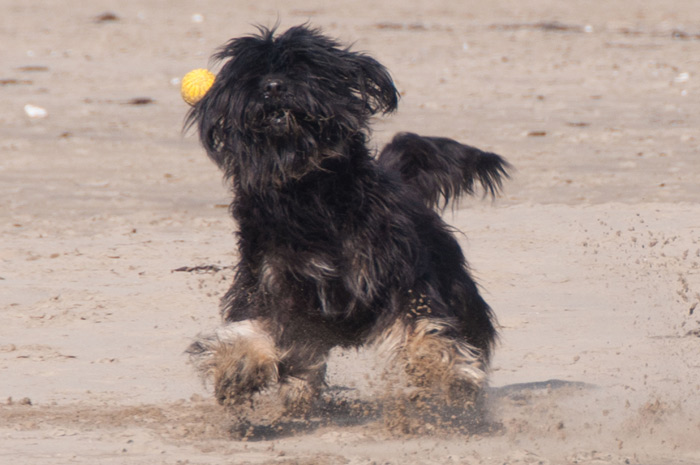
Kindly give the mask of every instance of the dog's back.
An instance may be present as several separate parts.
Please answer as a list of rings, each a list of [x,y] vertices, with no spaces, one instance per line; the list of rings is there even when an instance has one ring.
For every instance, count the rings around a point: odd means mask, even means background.
[[[500,191],[503,179],[509,177],[508,172],[510,165],[499,155],[468,146],[447,138],[420,136],[416,134],[403,132],[396,135],[383,149],[378,158],[378,163],[386,169],[399,172],[402,179],[418,191],[428,207],[445,208],[448,202],[462,195],[475,193],[475,182],[479,181],[486,194],[494,196]]]

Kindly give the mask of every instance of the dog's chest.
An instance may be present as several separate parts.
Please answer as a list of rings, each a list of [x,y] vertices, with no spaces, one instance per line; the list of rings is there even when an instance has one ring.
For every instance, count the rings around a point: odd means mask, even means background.
[[[248,260],[266,277],[278,281],[283,277],[289,275],[324,281],[338,274],[341,263],[346,255],[343,237],[349,234],[348,207],[331,203],[319,193],[315,198],[307,193],[293,195],[273,195],[248,199],[238,202],[234,209],[234,215],[238,221],[241,252],[242,259]]]
[[[302,305],[313,299],[321,305],[324,314],[332,314],[345,309],[349,302],[360,302],[368,306],[377,298],[390,282],[408,285],[412,280],[411,264],[415,262],[415,240],[410,222],[398,208],[391,208],[390,196],[381,195],[371,177],[347,176],[334,183],[317,183],[305,189],[286,192],[271,192],[249,197],[237,197],[233,212],[239,224],[239,242],[242,264],[251,270],[262,289],[272,296],[291,296]]]
[[[338,189],[330,185],[318,184],[282,191],[272,191],[237,198],[234,204],[233,213],[239,224],[241,234],[262,248],[271,248],[284,247],[290,250],[306,251],[317,249],[328,251],[334,247],[351,222],[354,215],[352,198],[345,189]]]

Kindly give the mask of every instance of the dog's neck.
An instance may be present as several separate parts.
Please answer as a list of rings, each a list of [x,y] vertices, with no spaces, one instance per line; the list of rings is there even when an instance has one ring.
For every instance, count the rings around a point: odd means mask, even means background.
[[[359,133],[346,140],[304,151],[260,145],[256,152],[241,153],[232,166],[229,174],[233,181],[234,201],[251,197],[290,195],[295,196],[301,191],[313,189],[327,190],[327,186],[347,184],[341,180],[354,178],[357,174],[368,170],[368,164],[372,163],[372,157],[365,145],[366,135]]]
[[[334,236],[332,231],[340,229],[352,211],[361,207],[360,199],[369,188],[368,183],[377,183],[377,172],[374,160],[362,141],[359,147],[351,148],[341,156],[334,156],[324,159],[320,166],[297,179],[289,179],[282,183],[271,183],[267,185],[248,186],[234,181],[234,195],[231,211],[241,230],[248,230],[247,238],[252,235],[269,238],[273,242],[295,243],[297,247],[301,247],[310,239],[300,232],[309,230],[300,226],[312,224],[324,230],[323,235]]]

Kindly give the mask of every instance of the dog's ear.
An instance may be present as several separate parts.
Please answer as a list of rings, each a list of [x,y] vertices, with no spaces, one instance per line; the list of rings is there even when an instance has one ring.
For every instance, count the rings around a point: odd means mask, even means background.
[[[381,113],[389,113],[397,109],[399,94],[387,69],[376,60],[366,55],[359,53],[351,53],[352,59],[355,63],[357,71],[357,89],[362,98],[365,102],[371,114]]]

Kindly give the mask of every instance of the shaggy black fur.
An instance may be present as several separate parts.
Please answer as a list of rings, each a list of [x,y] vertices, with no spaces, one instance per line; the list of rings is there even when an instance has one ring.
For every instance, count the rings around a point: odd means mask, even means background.
[[[203,146],[233,184],[231,212],[239,226],[238,245],[240,256],[234,283],[222,301],[223,328],[215,334],[202,336],[187,350],[202,371],[214,379],[217,397],[221,403],[236,403],[275,382],[288,389],[289,404],[315,396],[323,382],[325,356],[334,346],[357,346],[371,342],[387,342],[417,386],[447,383],[446,393],[482,386],[496,333],[491,310],[480,296],[452,230],[431,207],[441,206],[462,193],[474,193],[477,180],[489,194],[496,195],[509,165],[499,156],[443,138],[424,137],[407,133],[398,134],[376,158],[367,146],[370,119],[374,114],[393,112],[397,107],[398,93],[387,70],[373,58],[346,48],[311,27],[299,26],[280,34],[261,27],[258,35],[233,39],[215,57],[225,62],[208,94],[192,108],[187,122],[198,127]],[[434,377],[418,365],[425,360],[446,366]]]

